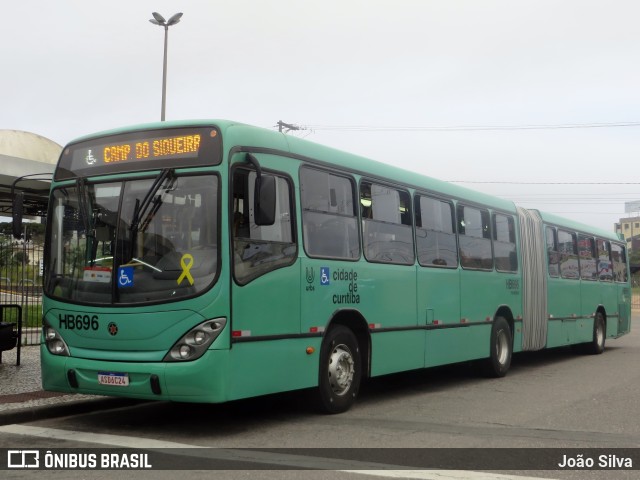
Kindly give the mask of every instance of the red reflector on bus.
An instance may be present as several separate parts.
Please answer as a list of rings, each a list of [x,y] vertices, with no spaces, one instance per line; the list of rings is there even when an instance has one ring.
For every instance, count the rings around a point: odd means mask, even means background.
[[[310,327],[309,331],[311,332],[309,333],[315,333],[324,332],[325,328],[321,326],[322,327]]]
[[[232,331],[232,337],[246,337],[251,335],[251,331],[247,330],[241,330],[239,331]]]
[[[441,322],[438,320],[434,320],[433,323],[435,325],[439,325]]]
[[[381,327],[381,324],[377,323],[376,324],[372,323],[373,324],[369,324],[369,328],[372,329],[376,329]]]

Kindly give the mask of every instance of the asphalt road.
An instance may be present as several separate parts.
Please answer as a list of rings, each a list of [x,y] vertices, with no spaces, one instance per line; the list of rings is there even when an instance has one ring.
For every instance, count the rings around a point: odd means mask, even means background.
[[[301,472],[284,471],[279,468],[324,468],[316,462],[317,451],[306,452],[300,461],[287,457],[298,448],[326,449],[333,454],[340,452],[346,457],[330,466],[336,470],[353,470],[373,463],[395,465],[416,454],[416,449],[451,448],[463,449],[492,448],[553,448],[558,455],[580,451],[599,453],[611,448],[631,448],[637,457],[640,443],[640,351],[640,315],[634,316],[635,331],[620,339],[608,340],[605,354],[594,356],[576,354],[570,348],[515,355],[508,375],[502,379],[483,379],[472,366],[466,364],[389,376],[371,380],[363,386],[358,403],[347,413],[332,416],[318,415],[309,408],[305,391],[216,405],[165,403],[144,403],[57,418],[49,418],[30,423],[0,427],[0,448],[168,448],[165,458],[176,462],[175,467],[189,469],[213,450],[195,450],[185,454],[187,447],[214,447],[223,454],[214,468],[227,469],[223,478],[300,478]],[[637,461],[633,470],[597,471],[494,470],[500,474],[550,478],[639,478]],[[51,478],[173,478],[176,472],[155,470],[151,472],[75,471],[51,471],[46,474]],[[308,470],[303,473],[307,479],[364,478],[358,473]],[[428,478],[426,472],[397,472],[400,478]],[[211,478],[211,471],[189,471],[189,478]],[[7,478],[27,478],[35,473],[12,470]],[[492,475],[477,477],[470,473],[449,478],[500,478]],[[506,453],[502,450],[479,451],[497,457]],[[244,449],[279,449],[258,454]],[[370,473],[364,477],[390,476],[386,473]],[[475,470],[493,470],[480,462]],[[537,451],[522,450],[517,454],[534,455]],[[423,450],[425,456],[433,455],[433,450]]]

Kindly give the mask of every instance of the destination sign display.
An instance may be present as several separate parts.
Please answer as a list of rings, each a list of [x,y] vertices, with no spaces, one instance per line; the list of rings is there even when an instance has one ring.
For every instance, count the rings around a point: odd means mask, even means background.
[[[211,165],[219,164],[221,160],[221,143],[218,130],[211,127],[199,128],[178,128],[127,133],[94,139],[69,146],[64,150],[55,174],[56,180],[92,175],[162,168],[180,168],[192,166]]]
[[[133,141],[122,144],[109,144],[99,147],[97,152],[102,159],[104,163],[149,159],[162,159],[174,157],[187,158],[192,158],[197,156],[201,142],[201,134],[192,134],[161,138],[147,139],[139,141]],[[98,159],[93,158],[93,153],[89,153],[91,162]]]

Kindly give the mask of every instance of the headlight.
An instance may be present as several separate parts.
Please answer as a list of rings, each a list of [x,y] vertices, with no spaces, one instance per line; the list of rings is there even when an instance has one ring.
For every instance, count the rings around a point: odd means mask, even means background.
[[[46,346],[50,353],[54,355],[69,356],[69,351],[68,347],[59,332],[50,325],[47,320],[43,318],[43,335]]]
[[[226,318],[216,318],[202,323],[193,328],[179,339],[173,346],[163,360],[167,362],[182,361],[189,361],[194,360],[202,356],[208,348],[218,336],[226,324]]]

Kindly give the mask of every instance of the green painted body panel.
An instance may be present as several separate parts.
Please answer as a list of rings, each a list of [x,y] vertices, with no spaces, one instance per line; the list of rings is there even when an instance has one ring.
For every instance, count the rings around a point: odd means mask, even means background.
[[[251,336],[261,336],[295,334],[300,333],[300,270],[299,261],[293,265],[276,270],[254,280],[243,286],[233,285],[232,331],[249,331]]]
[[[491,322],[485,325],[476,325],[467,327],[449,328],[428,331],[426,341],[426,359],[425,366],[430,367],[489,357],[489,340],[491,332]]]
[[[460,276],[461,280],[460,296],[461,318],[473,323],[493,320],[499,306],[507,306],[515,317],[522,314],[519,275],[507,273],[466,270],[462,269]],[[515,280],[516,284],[508,282]]]
[[[321,337],[235,343],[229,354],[229,366],[227,374],[229,396],[234,399],[245,398],[260,395],[311,387],[317,385],[318,379],[318,359],[321,341]],[[306,347],[314,347],[315,353],[307,354]]]
[[[616,337],[629,333],[631,326],[631,307],[632,295],[630,285],[617,284],[618,296],[618,323],[617,334],[612,335]],[[607,325],[608,329],[609,325]]]
[[[372,357],[371,374],[373,376],[388,374],[400,371],[418,369],[424,367],[425,330],[409,330],[407,331],[399,331],[375,333],[371,335],[371,343],[374,354]]]
[[[581,315],[579,280],[572,279],[548,278],[548,311],[552,318],[563,318]]]
[[[598,307],[603,304],[603,293],[606,287],[607,287],[606,282],[584,280],[580,280],[580,315],[592,317],[595,313]]]
[[[301,275],[301,282],[303,286],[301,290],[301,331],[307,333],[325,329],[328,325],[329,320],[338,312],[342,310],[356,311],[361,312],[366,303],[371,300],[372,290],[366,287],[366,278],[359,262],[341,262],[333,260],[312,259],[304,258],[302,262]],[[322,274],[328,272],[328,280],[323,281]]]
[[[214,287],[202,295],[192,299],[160,305],[137,306],[133,311],[122,307],[102,307],[68,304],[46,297],[43,301],[44,317],[48,323],[59,331],[69,346],[72,355],[84,358],[111,360],[152,361],[160,361],[178,338],[198,324],[208,319],[229,316],[228,293],[228,283],[218,282]],[[112,334],[108,328],[112,323],[117,327],[117,334]],[[225,339],[223,345],[228,347],[229,341]],[[69,317],[73,317],[75,321],[65,321]],[[96,322],[97,328],[93,328],[92,320]]]
[[[517,321],[514,323],[513,342],[513,352],[516,353],[524,351],[522,347],[523,341],[522,339],[523,335],[523,331],[522,321]]]
[[[460,269],[418,268],[417,277],[417,289],[418,315],[419,323],[428,325],[439,324],[455,324],[460,322]]]

